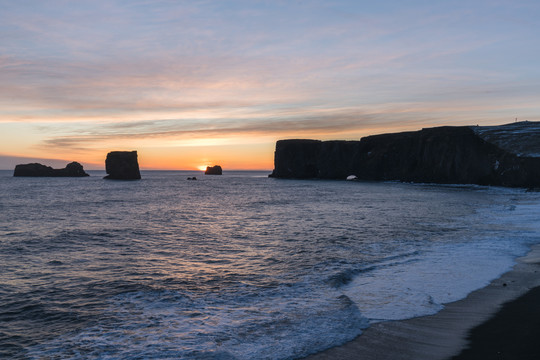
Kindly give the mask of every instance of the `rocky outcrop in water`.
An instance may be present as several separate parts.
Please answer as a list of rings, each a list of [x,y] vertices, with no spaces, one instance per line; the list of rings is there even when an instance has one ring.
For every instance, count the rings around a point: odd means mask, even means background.
[[[222,175],[222,170],[221,166],[217,165],[211,167],[209,166],[208,165],[205,171],[205,175]]]
[[[22,164],[16,165],[14,172],[14,177],[81,177],[90,176],[84,170],[82,165],[77,162],[72,162],[67,164],[65,168],[61,169],[54,169],[49,166],[43,165],[39,163]]]
[[[108,175],[104,177],[104,179],[123,180],[137,180],[141,178],[138,162],[138,158],[137,151],[114,151],[108,153],[105,163],[106,167],[106,171]]]
[[[518,187],[540,187],[540,158],[532,156],[522,156],[502,148],[480,136],[478,127],[451,127],[447,126],[423,129],[419,131],[368,136],[358,141],[279,140],[276,145],[275,158],[275,168],[270,176],[280,178],[296,178],[345,179],[352,174],[361,180],[395,180],[409,182],[454,184],[473,184]],[[523,131],[520,137],[515,137],[516,141],[524,138]]]

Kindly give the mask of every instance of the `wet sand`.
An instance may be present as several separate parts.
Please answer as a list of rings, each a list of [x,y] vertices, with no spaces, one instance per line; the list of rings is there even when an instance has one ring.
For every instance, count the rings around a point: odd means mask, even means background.
[[[471,342],[469,347],[452,360],[502,359],[529,360],[540,360],[540,287],[536,287],[516,300],[505,304],[496,316],[472,330],[469,338]]]
[[[516,309],[525,309],[525,314],[534,314],[536,306],[540,307],[540,303],[535,301],[540,297],[540,291],[532,289],[540,286],[540,246],[536,245],[525,257],[519,259],[513,269],[490,283],[487,287],[474,291],[462,300],[444,305],[444,309],[437,314],[400,321],[383,322],[374,324],[360,336],[348,343],[307,357],[306,360],[352,359],[369,360],[424,360],[449,359],[461,353],[470,346],[472,351],[479,346],[483,348],[493,347],[495,353],[494,357],[484,357],[472,352],[468,356],[464,351],[459,359],[513,359],[512,355],[502,356],[500,348],[501,342],[494,338],[484,337],[486,331],[491,331],[493,325],[484,326],[480,336],[472,334],[470,342],[468,336],[472,329],[492,319],[498,319],[498,327],[510,328],[513,318],[517,316]],[[525,338],[521,337],[523,344],[518,344],[517,348],[527,346]],[[504,304],[517,299],[518,305],[507,304],[501,311]],[[529,292],[526,302],[518,298]],[[529,332],[534,331],[536,322],[529,326]],[[528,353],[536,350],[528,348]],[[530,358],[540,359],[538,355]],[[509,306],[513,309],[508,312]]]

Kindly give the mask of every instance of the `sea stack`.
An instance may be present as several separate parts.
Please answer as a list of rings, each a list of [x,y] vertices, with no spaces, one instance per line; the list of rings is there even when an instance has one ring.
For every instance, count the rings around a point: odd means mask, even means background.
[[[22,164],[16,165],[14,172],[14,177],[83,177],[90,176],[84,170],[82,165],[77,162],[72,162],[67,164],[65,168],[61,169],[53,169],[52,167],[36,163]]]
[[[221,166],[217,165],[211,167],[209,166],[207,166],[205,173],[205,175],[222,175],[222,170]]]
[[[103,179],[124,180],[136,180],[141,179],[141,177],[139,169],[137,151],[114,151],[108,153],[105,163],[107,175]]]

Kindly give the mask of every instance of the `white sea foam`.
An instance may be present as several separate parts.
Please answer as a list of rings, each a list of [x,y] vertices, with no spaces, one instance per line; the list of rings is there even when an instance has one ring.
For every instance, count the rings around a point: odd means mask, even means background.
[[[1,192],[20,196],[0,198],[0,206],[8,210],[0,221],[0,263],[5,265],[0,276],[0,302],[14,304],[6,310],[29,329],[20,343],[27,358],[84,359],[288,359],[303,356],[353,339],[372,321],[404,318],[437,312],[447,302],[457,300],[510,268],[515,258],[526,253],[528,245],[539,242],[539,194],[519,190],[469,186],[447,186],[318,181],[282,181],[242,174],[202,179],[196,182],[186,182],[187,173],[149,172],[142,183],[111,183],[92,177],[83,182],[68,183],[61,179],[50,180],[46,187],[37,187],[35,179],[0,178]],[[33,309],[31,326],[26,308]]]
[[[485,286],[491,281],[512,268],[517,257],[525,255],[531,245],[540,241],[540,225],[537,220],[540,216],[540,206],[536,201],[528,204],[501,206],[480,210],[474,219],[485,222],[493,231],[482,234],[470,234],[474,239],[455,239],[454,243],[435,244],[425,249],[412,260],[390,267],[381,267],[367,274],[360,274],[342,289],[345,294],[356,303],[362,314],[374,322],[405,319],[435,313],[442,309],[444,304],[462,299],[475,290]]]
[[[66,335],[36,347],[29,352],[29,356],[38,358],[44,355],[52,355],[62,358],[84,359],[121,358],[125,359],[137,357],[149,358],[226,359],[284,359],[302,356],[340,344],[359,335],[368,324],[353,302],[337,292],[324,294],[304,293],[299,298],[300,292],[293,290],[276,289],[275,296],[263,296],[259,299],[248,299],[240,297],[228,302],[221,298],[188,299],[169,291],[140,292],[124,294],[113,299],[105,315],[111,320],[79,332]]]

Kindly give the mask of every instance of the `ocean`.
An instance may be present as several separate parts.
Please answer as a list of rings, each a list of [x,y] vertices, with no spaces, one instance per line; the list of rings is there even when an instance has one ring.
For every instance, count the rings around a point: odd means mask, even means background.
[[[518,256],[525,255],[532,244],[540,243],[540,193],[494,187],[311,180],[288,180],[268,178],[268,172],[226,172],[221,176],[207,176],[195,171],[142,171],[142,181],[103,181],[104,172],[90,171],[90,178],[14,178],[11,171],[0,171],[0,358],[21,359],[296,359],[352,340],[373,323],[437,313],[446,303],[458,300],[510,269]],[[196,175],[198,181],[185,180]]]

